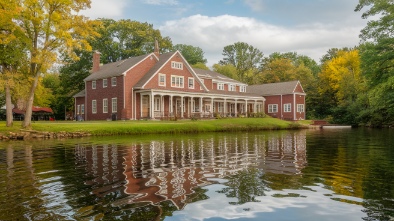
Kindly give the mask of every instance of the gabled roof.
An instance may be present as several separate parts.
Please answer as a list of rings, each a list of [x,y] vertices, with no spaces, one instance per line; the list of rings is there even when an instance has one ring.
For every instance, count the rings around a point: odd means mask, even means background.
[[[193,69],[200,78],[211,78],[214,80],[227,82],[239,84],[243,84],[246,85],[246,84],[233,79],[226,76],[213,71],[201,69],[195,68],[193,68]]]
[[[290,81],[288,82],[283,82],[266,84],[256,85],[251,85],[247,86],[246,91],[249,93],[254,93],[262,95],[271,95],[290,94],[295,93],[296,86],[301,83],[298,81]]]
[[[169,53],[161,54],[158,62],[146,73],[134,87],[139,88],[143,87],[145,83],[147,83],[157,72],[176,52],[167,52]]]
[[[133,57],[119,61],[111,63],[110,63],[100,66],[100,70],[91,74],[86,78],[85,77],[84,81],[88,81],[106,78],[112,77],[119,76],[123,74],[131,68],[148,57],[153,56],[155,57],[153,53],[150,54],[142,55],[141,56]]]
[[[86,91],[85,93],[85,89],[79,92],[73,96],[74,98],[79,97],[85,97]]]

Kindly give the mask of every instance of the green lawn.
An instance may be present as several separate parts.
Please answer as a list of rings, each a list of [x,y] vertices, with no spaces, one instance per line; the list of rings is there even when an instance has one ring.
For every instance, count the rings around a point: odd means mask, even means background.
[[[167,121],[87,121],[83,122],[69,121],[42,121],[32,122],[32,130],[54,132],[86,132],[95,135],[115,135],[138,134],[180,133],[214,132],[233,131],[250,131],[263,130],[286,129],[293,129],[302,127],[301,124],[285,121],[274,118],[227,118],[229,119],[206,120],[199,120],[195,121],[189,120]],[[14,122],[14,126],[10,128],[5,126],[5,121],[0,122],[0,133],[5,134],[9,132],[18,132],[21,128],[21,122]]]

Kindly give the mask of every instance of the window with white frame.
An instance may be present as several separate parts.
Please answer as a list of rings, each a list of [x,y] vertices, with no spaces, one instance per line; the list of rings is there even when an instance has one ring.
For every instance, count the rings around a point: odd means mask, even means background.
[[[188,85],[189,89],[194,89],[194,78],[188,78]]]
[[[269,104],[268,107],[268,113],[277,113],[278,111],[278,105],[276,104]]]
[[[96,80],[93,80],[92,83],[92,89],[96,89]]]
[[[108,113],[108,99],[106,98],[104,99],[103,100],[103,113]]]
[[[240,86],[240,92],[246,92],[246,86],[242,85],[244,86]]]
[[[97,113],[97,101],[96,100],[92,100],[92,113],[95,114]]]
[[[285,104],[284,105],[284,112],[291,112],[291,104],[289,103]]]
[[[117,84],[117,78],[116,77],[112,77],[111,80],[111,86],[116,86]]]
[[[222,102],[218,103],[218,111],[219,113],[224,112],[224,103],[220,103]]]
[[[103,88],[106,88],[108,84],[107,79],[103,79]]]
[[[235,91],[236,89],[234,88],[236,88],[234,84],[230,84],[229,87],[229,91]]]
[[[84,114],[84,110],[85,108],[83,103],[81,106],[81,114]]]
[[[80,114],[80,105],[77,105],[77,114]]]
[[[217,90],[224,90],[224,83],[217,83]]]
[[[182,76],[178,76],[172,75],[171,78],[171,87],[182,88],[184,88],[184,77]]]
[[[172,61],[171,63],[171,67],[174,69],[178,69],[183,70],[183,63],[182,62],[178,62]]]
[[[166,86],[166,75],[164,74],[159,74],[159,86]]]
[[[300,113],[305,111],[304,108],[304,104],[297,104],[297,112],[301,112]]]
[[[161,102],[160,101],[160,97],[155,97],[154,102],[154,111],[160,111],[161,108],[160,107]]]
[[[117,98],[112,98],[112,113],[116,113],[117,111]]]

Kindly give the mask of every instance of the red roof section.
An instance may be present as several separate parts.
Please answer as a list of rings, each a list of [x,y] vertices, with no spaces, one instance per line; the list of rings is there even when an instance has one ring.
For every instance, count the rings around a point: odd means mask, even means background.
[[[47,107],[34,107],[33,105],[32,110],[32,112],[42,112],[53,113],[53,110],[51,108]],[[17,114],[25,114],[25,110],[21,110],[17,108],[13,108],[13,110],[12,111]]]

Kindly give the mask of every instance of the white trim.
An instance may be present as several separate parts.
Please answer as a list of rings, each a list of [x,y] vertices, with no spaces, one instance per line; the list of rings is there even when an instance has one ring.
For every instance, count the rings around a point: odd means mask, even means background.
[[[166,74],[160,73],[158,75],[158,86],[166,87]],[[161,83],[161,77],[164,77],[164,84],[163,85],[159,84]]]
[[[171,57],[167,59],[167,61],[163,63],[151,77],[140,87],[142,88],[143,90],[147,83],[148,83],[155,77],[164,66],[177,54],[183,59],[183,63],[192,75],[196,78],[200,85],[202,85],[205,91],[209,91],[205,85],[200,80],[199,76],[197,75],[189,64],[179,51],[176,51]]]
[[[125,84],[125,76],[123,76],[123,109],[127,108],[126,107],[126,104],[127,100],[126,99]]]
[[[278,113],[278,104],[268,104],[267,108],[268,106],[268,113]],[[272,111],[275,109],[273,107],[277,108],[276,109],[276,111]]]
[[[103,106],[102,104],[103,110],[102,109],[103,113],[108,113],[108,100],[109,99],[105,98],[103,99]],[[106,111],[105,108],[105,102],[104,101],[106,101]]]
[[[96,89],[97,88],[97,84],[96,80],[92,80],[92,89]],[[94,83],[94,88],[93,85],[93,81]]]
[[[184,77],[185,76],[176,75],[171,75],[171,87],[176,88],[184,88],[184,82],[185,84]],[[179,79],[178,83],[180,84],[177,87],[177,79]],[[175,81],[174,85],[173,83],[173,77]],[[181,81],[182,78],[182,83]]]
[[[183,70],[183,63],[181,62],[175,61],[171,61],[171,68],[174,69]]]
[[[291,108],[292,110],[291,105],[292,107],[291,103],[287,103],[283,104],[283,107],[284,111],[283,112],[287,113],[291,113]]]
[[[111,99],[111,113],[117,113],[117,109],[118,102],[117,101],[117,97],[115,97]],[[115,107],[116,110],[114,111],[114,99],[116,102],[116,109]]]
[[[194,89],[195,87],[195,81],[193,77],[188,77],[188,88],[190,89]],[[192,88],[190,85],[190,81],[191,79],[193,83],[192,84]]]
[[[92,100],[92,109],[91,110],[92,114],[96,114],[97,112],[97,100]]]
[[[107,88],[108,86],[108,79],[107,78],[103,78],[102,81],[102,86],[103,88]],[[106,82],[106,85],[104,85],[104,82]]]
[[[117,77],[111,77],[111,87],[116,87],[117,85]],[[115,82],[114,81],[115,78]],[[115,85],[113,84],[115,83]]]
[[[132,69],[144,61],[148,58],[151,58],[149,57],[154,56],[158,62],[159,58],[153,53],[152,53],[150,54],[149,54],[144,58],[134,65],[121,74],[122,75],[126,76],[128,71]]]

